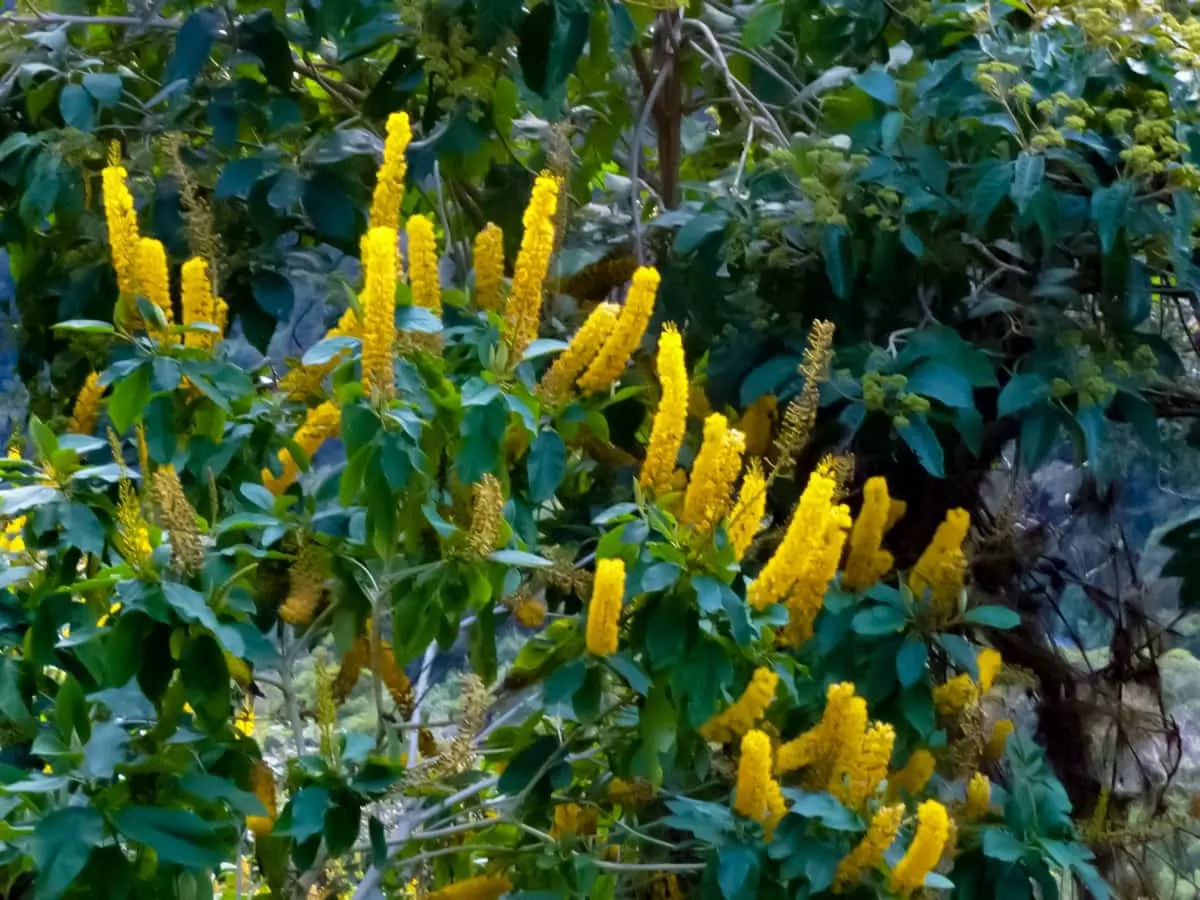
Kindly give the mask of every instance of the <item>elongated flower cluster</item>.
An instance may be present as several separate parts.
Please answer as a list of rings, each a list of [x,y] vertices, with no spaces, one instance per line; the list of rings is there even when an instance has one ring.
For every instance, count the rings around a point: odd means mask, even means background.
[[[498,479],[488,472],[472,486],[473,503],[471,525],[467,540],[467,552],[468,558],[480,560],[496,549],[499,541],[505,500],[502,487]]]
[[[977,656],[977,666],[979,674],[979,685],[981,693],[987,693],[992,687],[1002,668],[1003,662],[1001,654],[993,648],[984,648]]]
[[[475,285],[474,295],[477,306],[485,311],[499,311],[501,304],[501,296],[504,267],[503,231],[496,225],[490,222],[476,235],[473,250]]]
[[[848,767],[844,779],[836,782],[834,793],[843,797],[847,805],[856,808],[862,808],[877,792],[887,777],[896,737],[894,726],[876,721],[868,728],[861,741],[861,749],[853,765]]]
[[[329,401],[308,410],[304,421],[294,436],[294,441],[304,452],[310,458],[325,441],[340,434],[341,411]],[[281,494],[289,488],[299,476],[300,468],[289,449],[285,448],[279,451],[278,457],[282,467],[282,473],[277,477],[265,468],[262,473],[263,483],[275,495]]]
[[[849,805],[859,805],[874,793],[886,774],[895,734],[888,726],[878,724],[867,730],[868,713],[865,700],[856,695],[853,683],[845,682],[831,685],[826,690],[826,706],[820,722],[808,731],[780,746],[776,759],[776,773],[782,774],[802,768],[811,768],[807,778],[813,785],[826,788]]]
[[[119,292],[131,301],[136,290],[136,249],[139,236],[137,218],[132,196],[127,185],[127,170],[119,164],[119,154],[114,154],[110,151],[110,164],[102,170],[102,188],[112,261],[116,272]]]
[[[778,401],[774,394],[764,394],[752,402],[745,410],[739,419],[737,427],[746,435],[746,452],[749,457],[763,457],[770,448],[778,412]]]
[[[905,854],[892,870],[890,881],[891,890],[905,897],[923,886],[925,878],[939,862],[950,831],[950,822],[946,808],[936,800],[927,800],[918,807],[918,825],[912,841]]]
[[[786,811],[779,783],[772,776],[772,751],[769,737],[764,732],[755,729],[747,732],[742,738],[735,796],[735,809],[739,814],[763,823],[768,843],[772,838],[774,830]]]
[[[993,761],[1002,759],[1006,751],[1008,739],[1015,729],[1012,721],[1008,719],[996,720],[993,726],[984,749],[984,757]]]
[[[409,218],[406,224],[409,281],[414,305],[427,309],[440,316],[442,311],[442,302],[435,231],[432,219],[423,215],[414,215]]]
[[[990,807],[991,787],[990,781],[984,773],[976,772],[969,781],[967,785],[966,800],[963,812],[963,817],[967,822],[975,821],[985,816],[988,812]]]
[[[888,796],[893,799],[900,796],[902,791],[914,796],[918,795],[924,790],[935,770],[935,759],[929,751],[924,749],[918,749],[913,752],[903,769],[890,775],[888,781]]]
[[[160,310],[166,323],[171,325],[174,321],[174,316],[171,297],[166,253],[162,243],[155,239],[143,237],[138,240],[136,247],[136,273],[137,291]]]
[[[729,538],[736,560],[741,560],[749,548],[760,527],[766,510],[767,492],[768,485],[759,462],[755,459],[751,461],[744,478],[732,511],[729,516]]]
[[[396,705],[398,714],[406,719],[411,716],[414,702],[413,688],[407,675],[396,659],[392,647],[381,639],[379,650],[378,676],[385,686]]]
[[[151,480],[151,488],[159,521],[166,530],[168,539],[172,549],[172,560],[175,567],[185,573],[194,574],[200,571],[204,562],[204,547],[197,523],[197,513],[185,496],[182,484],[174,466],[168,465],[154,471]]]
[[[236,732],[244,736],[253,738],[255,730],[255,711],[252,695],[246,694],[234,717],[234,728]]]
[[[524,231],[505,312],[505,334],[512,357],[518,360],[536,336],[540,322],[545,280],[555,245],[555,218],[559,202],[560,180],[552,174],[542,174],[536,179],[530,200],[523,217]]]
[[[20,516],[11,519],[4,523],[3,527],[0,531],[0,552],[15,554],[23,553],[26,548],[23,532],[28,518]]]
[[[273,827],[277,814],[276,787],[274,777],[270,768],[262,759],[255,761],[251,770],[251,784],[254,794],[263,806],[266,812],[265,816],[251,816],[247,818],[247,826],[254,835],[259,837],[269,834]]]
[[[214,296],[208,273],[208,264],[205,259],[196,257],[186,261],[181,268],[181,293],[182,321],[185,326],[203,324],[213,325],[221,332],[228,314],[224,301]],[[183,345],[199,349],[211,350],[219,340],[219,333],[198,330],[185,332]]]
[[[673,324],[666,324],[660,335],[656,364],[661,390],[661,396],[654,418],[645,460],[639,478],[642,488],[650,492],[663,492],[668,491],[686,429],[688,405],[688,378],[681,336]]]
[[[877,868],[884,862],[884,856],[899,832],[905,811],[902,803],[879,808],[870,821],[866,835],[839,864],[835,874],[833,888],[835,893],[842,893],[845,889],[858,883],[865,871]]]
[[[618,777],[614,777],[609,783],[607,793],[609,799],[613,804],[625,807],[634,807],[643,805],[651,800],[654,795],[654,787],[649,783],[641,780],[630,782]]]
[[[874,477],[865,482],[863,505],[850,533],[849,542],[849,551],[842,582],[846,589],[854,591],[866,590],[890,572],[894,563],[892,554],[882,549],[881,544],[888,528],[892,505],[885,478]]]
[[[774,698],[779,679],[774,671],[766,667],[760,667],[754,673],[750,682],[738,700],[722,712],[714,716],[699,729],[701,736],[711,742],[726,743],[752,729],[762,717]]]
[[[827,378],[828,369],[833,356],[832,343],[835,327],[830,321],[814,320],[810,330],[800,371],[806,380],[799,394],[785,408],[779,436],[776,440],[777,460],[776,475],[788,479],[794,472],[796,455],[806,443],[816,419],[819,402],[820,386]]]
[[[605,390],[619,379],[632,355],[639,345],[652,316],[658,289],[661,279],[657,270],[649,267],[641,267],[635,273],[618,320],[611,334],[577,383],[584,392],[591,394]]]
[[[343,657],[336,677],[333,683],[333,697],[340,703],[347,698],[357,684],[363,669],[369,661],[370,647],[368,638],[364,635],[359,635]]]
[[[306,541],[299,550],[289,572],[289,591],[286,599],[279,609],[279,617],[288,624],[303,626],[311,622],[324,593],[325,583],[329,573],[329,554],[318,544],[312,541]]]
[[[511,608],[514,619],[524,628],[539,628],[544,624],[547,611],[545,603],[528,593],[522,593],[515,598]]]
[[[812,536],[804,566],[792,588],[787,600],[789,623],[781,636],[784,643],[794,647],[801,646],[811,638],[815,620],[822,607],[826,590],[836,574],[851,521],[848,509],[844,504],[831,504],[823,510],[824,514],[818,531]]]
[[[947,513],[945,519],[938,527],[933,538],[909,574],[909,586],[915,596],[923,597],[928,591],[932,608],[939,619],[948,620],[956,614],[968,564],[962,547],[970,526],[970,516],[964,509],[953,509]]]
[[[962,673],[944,683],[933,688],[933,701],[938,713],[944,716],[951,716],[959,713],[978,702],[979,697],[978,686],[973,682],[968,674]]]
[[[392,228],[371,228],[364,238],[362,248],[365,283],[361,301],[363,311],[362,350],[362,380],[367,394],[390,399],[394,392],[395,296],[398,273],[397,268],[397,233]]]
[[[585,835],[594,834],[596,830],[596,809],[584,807],[576,803],[562,803],[555,806],[553,824],[550,832],[553,837],[560,838],[576,835]]]
[[[685,494],[681,521],[703,533],[709,532],[725,515],[729,508],[732,488],[740,472],[742,456],[744,452],[744,435],[735,429],[730,429],[724,415],[715,412],[705,420],[703,441],[694,462],[691,477]]]
[[[539,382],[537,394],[552,402],[559,402],[566,398],[577,378],[591,362],[610,335],[619,318],[619,306],[611,303],[603,303],[596,306],[575,335],[568,346],[556,359]]]
[[[489,874],[472,877],[446,886],[429,894],[425,900],[497,900],[512,889],[512,884],[508,877],[502,874]]]
[[[77,434],[89,435],[94,432],[98,421],[101,399],[105,389],[99,382],[99,373],[91,372],[87,377],[75,401],[69,426],[70,431]]]
[[[618,558],[598,560],[588,614],[586,633],[586,646],[589,651],[599,656],[609,656],[617,652],[619,641],[619,624],[622,608],[626,574],[624,561]]]
[[[406,152],[412,137],[411,124],[406,112],[391,113],[387,120],[383,162],[378,172],[376,185],[373,194],[369,223],[371,228],[382,227],[399,231],[400,209],[404,196],[407,167]]]

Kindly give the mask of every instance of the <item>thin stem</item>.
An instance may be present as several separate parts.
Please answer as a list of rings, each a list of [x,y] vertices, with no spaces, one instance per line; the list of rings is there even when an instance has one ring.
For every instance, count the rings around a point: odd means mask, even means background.
[[[639,264],[645,264],[641,217],[641,185],[639,174],[642,150],[642,137],[648,125],[650,116],[659,95],[669,76],[672,62],[668,60],[662,66],[647,96],[632,137],[630,158],[631,208],[633,222],[635,255]]]
[[[427,692],[430,678],[430,673],[438,652],[436,641],[431,641],[427,647],[423,656],[421,670],[418,676],[418,683],[412,712],[408,723],[413,729],[409,737],[409,756],[410,764],[414,764],[420,759],[419,742],[419,736],[420,708]]]
[[[293,658],[288,652],[288,646],[291,630],[291,626],[283,625],[280,638],[284,648],[280,670],[280,687],[284,696],[286,710],[291,727],[297,755],[304,755],[303,728],[298,699],[294,688],[293,671]]]
[[[672,863],[666,862],[644,863],[639,864],[611,862],[605,860],[595,859],[591,861],[596,867],[606,871],[621,872],[649,872],[653,871],[668,872],[702,872],[708,866],[704,863]]]

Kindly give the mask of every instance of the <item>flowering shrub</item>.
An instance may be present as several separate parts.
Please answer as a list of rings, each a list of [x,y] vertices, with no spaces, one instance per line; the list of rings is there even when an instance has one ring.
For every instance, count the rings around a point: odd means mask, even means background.
[[[362,249],[363,289],[329,333],[289,373],[243,372],[221,354],[226,312],[202,255],[182,263],[177,317],[165,253],[139,233],[118,159],[103,172],[113,259],[121,287],[113,323],[75,319],[59,328],[102,336],[109,357],[58,429],[37,419],[0,469],[5,569],[0,576],[0,723],[3,729],[4,881],[11,895],[92,896],[100,883],[136,896],[207,896],[231,864],[239,894],[301,895],[317,883],[361,897],[495,898],[514,890],[542,896],[781,897],[845,894],[906,897],[942,889],[973,897],[1053,895],[1064,877],[1106,893],[1075,833],[1068,803],[1030,736],[984,718],[980,700],[1005,674],[987,635],[1017,621],[1009,610],[968,604],[964,587],[969,516],[953,510],[911,572],[895,572],[884,540],[905,521],[883,478],[868,480],[852,517],[850,460],[828,457],[812,472],[796,471],[831,357],[832,326],[813,324],[800,394],[785,409],[770,463],[721,414],[689,415],[689,371],[678,331],[650,329],[660,276],[638,268],[623,303],[597,305],[568,345],[537,338],[564,185],[548,174],[535,183],[510,284],[504,282],[498,228],[480,231],[473,287],[440,285],[436,226],[420,215],[406,218],[406,259],[398,253],[408,117],[393,115]],[[420,729],[423,700],[404,668],[465,636],[471,665],[455,737],[441,745]],[[283,694],[292,742],[284,768],[270,766],[254,726],[255,698],[273,690]],[[632,397],[646,400],[645,460],[626,459],[610,445],[608,410]],[[369,670],[377,716],[369,733],[339,731],[336,707]],[[534,631],[500,681],[497,632],[510,620]],[[803,489],[787,521],[765,523],[766,494],[789,478]],[[299,666],[316,667],[316,708],[300,709],[293,683]],[[657,390],[629,365],[643,343],[656,344]],[[339,648],[336,674],[306,651],[326,639]]]

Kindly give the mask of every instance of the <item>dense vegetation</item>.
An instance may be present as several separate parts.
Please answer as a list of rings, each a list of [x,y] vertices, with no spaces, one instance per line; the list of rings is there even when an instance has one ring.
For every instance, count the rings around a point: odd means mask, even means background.
[[[420,0],[138,5],[83,0],[0,11],[0,238],[14,287],[17,365],[30,407],[1,464],[0,878],[9,896],[656,896],[1099,897],[1154,892],[1156,873],[1131,870],[1120,848],[1185,830],[1162,785],[1118,786],[1123,690],[1152,685],[1179,623],[1146,605],[1138,562],[1120,534],[1102,585],[1056,561],[1020,509],[1019,478],[1064,455],[1081,470],[1082,503],[1111,504],[1131,446],[1172,454],[1200,408],[1185,356],[1198,356],[1194,201],[1200,173],[1195,87],[1200,31],[1184,6],[1090,1],[1064,4],[769,0],[740,5],[602,0]],[[434,666],[465,653],[448,724],[430,715]],[[1187,522],[1166,537],[1190,602],[1200,528]],[[1091,754],[1088,706],[1116,696],[1114,753]],[[1034,712],[1013,724],[1004,697],[1028,692]],[[1066,587],[1085,597],[1064,615]]]

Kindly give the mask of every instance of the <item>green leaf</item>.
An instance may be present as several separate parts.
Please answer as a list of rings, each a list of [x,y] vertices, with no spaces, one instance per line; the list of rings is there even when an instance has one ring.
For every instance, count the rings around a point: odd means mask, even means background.
[[[534,503],[544,502],[553,497],[566,472],[567,458],[567,449],[562,439],[556,432],[547,430],[539,434],[530,448],[527,461],[530,501]]]
[[[687,221],[680,229],[675,238],[674,248],[676,253],[683,255],[690,253],[696,249],[707,240],[710,236],[724,232],[728,224],[728,215],[722,211],[700,212]]]
[[[113,73],[105,73],[93,72],[85,74],[82,80],[83,87],[100,106],[105,108],[117,105],[122,95],[123,89],[121,76]]]
[[[1045,159],[1043,155],[1026,152],[1022,152],[1015,161],[1014,177],[1010,195],[1020,214],[1024,214],[1043,184],[1045,173]]]
[[[231,714],[228,666],[221,648],[213,637],[207,634],[200,634],[185,644],[179,662],[180,675],[188,701],[195,711],[198,721],[210,730],[216,731],[223,727]]]
[[[784,6],[782,2],[769,2],[755,7],[747,18],[741,32],[741,43],[748,49],[755,49],[768,43],[773,40],[783,24]]]
[[[72,319],[52,325],[52,330],[74,331],[95,334],[115,334],[115,327],[110,323],[98,320],[82,319]]]
[[[81,771],[84,777],[94,781],[111,779],[116,766],[125,760],[125,750],[131,738],[122,727],[112,722],[97,724],[84,748],[84,759]]]
[[[93,101],[82,85],[76,84],[67,84],[62,90],[59,97],[59,109],[65,124],[70,127],[89,133],[93,129],[95,111]]]
[[[541,556],[523,551],[510,549],[494,551],[488,555],[489,559],[509,566],[531,568],[547,568],[553,565],[551,561]]]
[[[1019,861],[1025,853],[1025,848],[1012,832],[1002,827],[985,827],[983,831],[983,837],[982,844],[984,855],[1001,862],[1010,863]]]
[[[973,390],[970,380],[958,369],[950,365],[926,359],[909,377],[905,390],[936,400],[952,408],[965,409],[974,408]]]
[[[1050,385],[1043,375],[1036,373],[1021,373],[1013,376],[1001,391],[997,403],[997,414],[1002,417],[1015,414],[1047,398],[1050,392]]]
[[[1014,164],[1010,161],[988,163],[986,170],[976,183],[970,194],[967,208],[971,230],[977,234],[983,231],[991,215],[999,204],[1011,191],[1014,175]]]
[[[876,66],[855,76],[853,80],[855,85],[873,98],[889,106],[894,106],[898,103],[899,97],[898,89],[895,79],[883,68]]]
[[[211,774],[198,773],[184,776],[179,779],[179,786],[185,791],[195,797],[208,801],[215,800],[225,802],[237,813],[248,816],[262,816],[266,814],[266,810],[256,795],[239,788],[231,781]]]
[[[627,682],[632,690],[641,696],[645,696],[651,687],[651,680],[632,658],[628,652],[622,652],[611,656],[606,659],[608,666]]]
[[[1057,441],[1061,426],[1059,413],[1048,404],[1043,404],[1029,411],[1022,417],[1020,437],[1021,459],[1023,466],[1031,471],[1037,468],[1049,455]]]
[[[664,820],[664,824],[670,827],[691,833],[702,841],[716,845],[723,844],[735,828],[736,823],[732,813],[727,806],[684,797],[668,800],[666,804],[671,813]]]
[[[1102,251],[1106,255],[1112,252],[1118,234],[1124,224],[1132,191],[1130,183],[1121,180],[1109,186],[1096,189],[1091,197],[1091,216],[1100,238]]]
[[[332,856],[340,856],[351,848],[358,836],[361,817],[361,807],[358,801],[351,795],[339,803],[330,807],[325,816],[323,832],[327,851]]]
[[[273,833],[278,835],[294,837],[297,842],[302,842],[321,833],[324,827],[325,817],[330,805],[330,794],[326,788],[311,786],[302,789],[291,798]]]
[[[225,851],[218,844],[214,827],[191,810],[134,805],[119,809],[112,818],[116,828],[129,839],[153,849],[162,861],[193,868],[214,868],[225,858]]]
[[[896,668],[897,676],[902,686],[906,688],[918,683],[925,677],[927,670],[928,647],[924,641],[916,637],[911,636],[906,638],[896,658]]]
[[[852,621],[852,629],[855,633],[866,636],[876,636],[893,633],[902,630],[907,622],[907,618],[903,611],[892,606],[881,605],[867,608],[856,613]]]
[[[517,753],[509,763],[502,774],[497,787],[501,793],[516,794],[523,791],[534,777],[547,763],[560,746],[558,739],[552,735],[541,735]]]
[[[914,415],[909,418],[908,424],[898,427],[897,431],[900,437],[914,453],[921,464],[929,473],[939,478],[945,478],[943,449],[935,433],[924,415]]]
[[[1004,630],[1015,628],[1020,624],[1021,619],[1019,614],[1013,610],[1003,607],[992,605],[985,605],[972,608],[965,613],[963,620],[969,623]]]
[[[718,885],[725,900],[749,900],[757,895],[761,861],[757,850],[749,845],[736,844],[729,846],[721,847],[718,853],[717,874]]]
[[[217,29],[217,23],[214,11],[205,9],[194,13],[185,20],[177,35],[175,48],[167,66],[164,83],[168,84],[179,79],[191,82],[197,78],[209,58]]]
[[[104,820],[98,811],[89,807],[75,806],[57,810],[48,814],[35,826],[29,851],[37,868],[36,895],[37,900],[51,900],[60,896],[69,888],[86,865],[93,848],[101,844],[104,837]]]
[[[386,865],[389,853],[384,826],[377,817],[371,815],[368,825],[368,832],[372,855],[371,860],[374,867],[382,870]]]
[[[822,245],[822,252],[825,262],[826,273],[835,295],[840,299],[845,299],[849,294],[854,277],[849,252],[849,237],[846,229],[841,226],[825,226]]]
[[[151,367],[142,364],[115,384],[107,401],[107,411],[114,428],[119,435],[125,434],[134,424],[140,421],[151,398]]]

